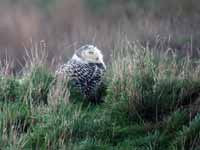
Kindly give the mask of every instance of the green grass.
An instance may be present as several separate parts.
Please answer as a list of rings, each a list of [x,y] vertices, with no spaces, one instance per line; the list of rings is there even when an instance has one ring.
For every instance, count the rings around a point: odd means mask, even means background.
[[[79,94],[67,88],[68,80],[56,78],[52,70],[45,65],[45,61],[42,62],[38,55],[33,55],[34,59],[29,59],[27,68],[30,70],[21,76],[8,76],[2,74],[0,77],[0,147],[3,149],[46,149],[102,150],[180,150],[187,149],[195,150],[199,149],[200,139],[200,114],[197,110],[193,109],[193,105],[199,103],[200,85],[200,80],[199,61],[192,60],[187,58],[178,59],[174,53],[171,57],[169,53],[156,55],[148,48],[136,44],[120,50],[114,50],[111,62],[108,67],[104,82],[105,86],[102,89],[104,102],[96,105],[83,101]],[[41,58],[45,59],[44,54]]]

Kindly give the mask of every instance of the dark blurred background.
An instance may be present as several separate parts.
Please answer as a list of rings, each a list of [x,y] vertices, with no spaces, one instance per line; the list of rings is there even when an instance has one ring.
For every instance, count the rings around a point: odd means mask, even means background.
[[[62,57],[65,59],[69,58],[73,52],[75,48],[88,43],[97,45],[101,49],[103,49],[106,59],[109,59],[110,50],[114,48],[120,48],[120,44],[121,40],[126,40],[133,41],[138,40],[144,43],[148,42],[152,45],[159,41],[163,41],[168,44],[166,46],[176,49],[182,53],[189,53],[192,55],[199,51],[200,45],[200,0],[115,0],[0,0],[0,50],[1,60],[6,55],[13,59],[17,60],[15,64],[20,60],[23,65],[24,46],[29,47],[31,43],[30,41],[37,42],[44,40],[46,43],[49,55],[49,61],[54,57],[64,56]]]

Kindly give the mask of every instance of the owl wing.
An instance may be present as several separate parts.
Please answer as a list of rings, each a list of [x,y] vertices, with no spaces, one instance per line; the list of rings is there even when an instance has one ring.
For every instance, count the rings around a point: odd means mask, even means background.
[[[65,64],[60,65],[58,69],[56,70],[56,74],[63,74],[68,76],[73,79],[76,79],[81,81],[90,80],[93,74],[95,68],[90,66],[89,64],[85,63],[81,63],[74,60],[70,60]]]
[[[72,80],[74,85],[76,85],[76,87],[80,88],[83,93],[89,96],[94,94],[101,82],[102,77],[105,70],[102,69],[102,68],[95,64],[85,63],[81,63],[74,60],[70,60],[65,64],[62,65],[57,69],[56,74],[62,74],[66,75],[70,77],[70,80]]]
[[[92,69],[92,76],[87,80],[85,84],[86,84],[85,88],[84,89],[84,93],[89,96],[90,94],[90,96],[95,94],[98,88],[101,83],[103,74],[104,74],[105,70],[104,70],[97,65],[95,64],[90,64],[90,66]]]

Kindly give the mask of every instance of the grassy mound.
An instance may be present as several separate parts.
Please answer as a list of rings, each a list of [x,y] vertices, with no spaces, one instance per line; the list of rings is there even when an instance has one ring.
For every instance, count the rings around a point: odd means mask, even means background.
[[[113,52],[113,57],[105,78],[104,86],[101,91],[104,96],[104,102],[100,104],[96,105],[82,101],[82,97],[78,93],[74,93],[67,88],[67,80],[59,80],[55,77],[54,73],[50,70],[42,63],[37,64],[31,67],[29,72],[19,77],[2,75],[0,77],[0,147],[3,149],[51,149],[98,150],[116,149],[123,150],[137,149],[152,150],[156,149],[160,150],[167,149],[171,150],[186,149],[196,150],[200,148],[200,112],[200,76],[199,61],[188,59],[190,58],[179,59],[171,50],[165,54],[154,55],[153,50],[136,45],[130,45],[122,50]]]

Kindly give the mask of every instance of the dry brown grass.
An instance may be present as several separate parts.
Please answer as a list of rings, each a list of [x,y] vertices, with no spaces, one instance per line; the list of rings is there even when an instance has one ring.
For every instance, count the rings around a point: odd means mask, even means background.
[[[199,36],[198,32],[200,19],[198,19],[199,13],[198,2],[193,1],[189,2],[185,0],[180,2],[179,0],[166,2],[162,0],[156,5],[148,8],[144,8],[139,5],[131,5],[127,2],[119,0],[104,9],[101,14],[96,14],[89,9],[85,4],[84,1],[76,0],[61,0],[54,3],[54,5],[50,7],[45,14],[42,9],[37,8],[33,3],[29,2],[12,4],[8,2],[1,2],[0,11],[0,51],[1,57],[5,57],[5,49],[7,49],[8,56],[23,61],[21,56],[25,53],[24,49],[24,45],[28,45],[31,38],[35,43],[43,40],[47,43],[49,56],[48,55],[48,60],[50,60],[54,57],[63,56],[63,59],[69,58],[76,48],[83,44],[89,43],[97,45],[101,50],[102,48],[106,60],[110,60],[111,49],[119,48],[119,39],[127,38],[130,41],[140,40],[141,41],[149,41],[153,45],[155,40],[158,36],[168,41],[168,46],[181,51],[190,51],[194,56],[199,46],[198,38]],[[191,42],[194,45],[191,47]],[[15,67],[18,65],[15,62]]]

